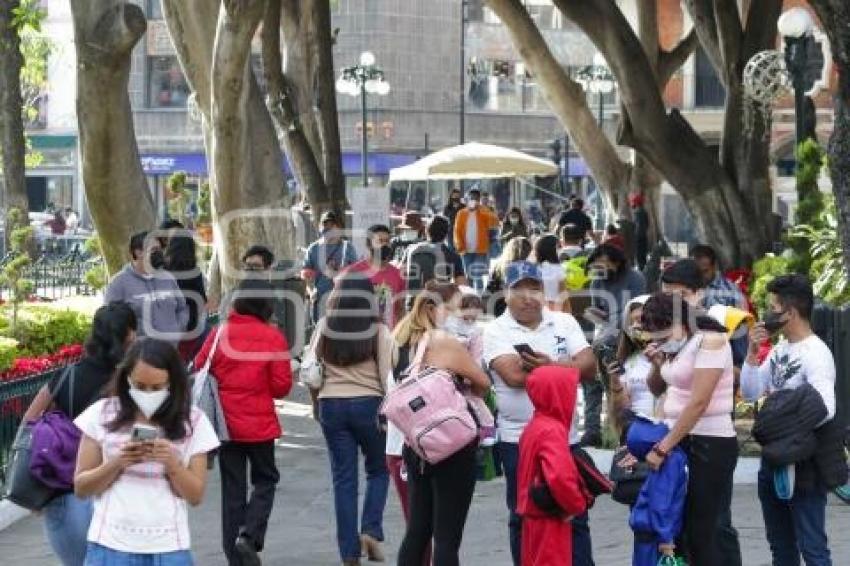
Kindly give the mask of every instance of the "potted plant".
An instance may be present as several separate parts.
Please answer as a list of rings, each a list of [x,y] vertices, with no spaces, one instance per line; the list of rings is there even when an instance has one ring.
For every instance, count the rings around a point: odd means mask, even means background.
[[[175,172],[167,179],[168,199],[167,208],[169,218],[179,221],[181,224],[186,225],[186,211],[189,197],[185,186],[187,177],[186,172]]]
[[[204,182],[200,188],[197,202],[198,212],[196,230],[201,240],[206,243],[212,243],[212,235],[211,198],[209,182]]]

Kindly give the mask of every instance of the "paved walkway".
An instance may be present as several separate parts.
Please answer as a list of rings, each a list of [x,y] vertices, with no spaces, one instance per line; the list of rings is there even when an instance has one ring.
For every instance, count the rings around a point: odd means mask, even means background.
[[[327,566],[339,564],[336,551],[333,503],[326,450],[318,427],[308,416],[309,410],[300,394],[295,394],[302,403],[288,403],[282,408],[283,420],[287,433],[277,449],[281,478],[263,557],[265,565],[302,566]],[[503,481],[497,481],[479,484],[467,524],[461,560],[464,566],[509,566]],[[590,513],[596,563],[600,566],[628,566],[631,562],[631,534],[628,528],[626,509],[604,497]],[[12,566],[51,566],[57,564],[50,554],[42,533],[40,519],[30,516],[0,533],[0,563]],[[220,506],[218,473],[213,472],[204,504],[191,513],[193,546],[198,566],[222,566],[226,564],[220,550]],[[740,534],[745,566],[769,566],[770,560],[764,536],[760,510],[753,485],[738,484],[735,491],[733,517]],[[832,497],[828,510],[828,525],[835,566],[850,565],[850,508]],[[386,528],[388,564],[394,564],[396,551],[403,533],[403,522],[395,494],[391,491],[386,514]]]

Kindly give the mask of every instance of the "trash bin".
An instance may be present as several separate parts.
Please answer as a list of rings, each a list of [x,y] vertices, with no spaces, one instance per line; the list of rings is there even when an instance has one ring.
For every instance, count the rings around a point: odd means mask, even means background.
[[[842,426],[850,425],[850,350],[847,346],[850,335],[850,307],[835,308],[825,303],[817,301],[813,310],[811,323],[813,331],[823,340],[833,353],[836,369],[836,382],[835,386],[836,400],[836,418]]]

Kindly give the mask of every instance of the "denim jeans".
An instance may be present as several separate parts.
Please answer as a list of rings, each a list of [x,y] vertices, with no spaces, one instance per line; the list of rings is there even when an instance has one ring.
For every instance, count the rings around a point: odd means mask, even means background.
[[[378,409],[383,399],[377,397],[359,397],[355,398],[328,398],[319,400],[319,417],[329,451],[333,483],[339,552],[342,560],[354,560],[360,558],[361,549],[359,533],[368,534],[379,541],[383,541],[383,515],[388,493],[389,477],[385,459],[386,434],[378,427]],[[358,448],[364,454],[367,484],[360,526],[358,530]]]
[[[485,287],[483,277],[488,273],[489,267],[489,261],[486,254],[464,253],[462,257],[464,267],[466,275],[472,286],[479,294],[483,293]]]
[[[506,501],[509,512],[509,530],[511,554],[514,566],[521,566],[521,547],[522,519],[516,512],[517,500],[517,475],[519,456],[519,445],[515,443],[500,442],[497,447],[501,457],[506,479]],[[572,566],[594,566],[592,554],[592,542],[589,527],[589,515],[585,513],[572,519]]]
[[[85,566],[190,566],[194,564],[190,550],[185,550],[154,554],[144,554],[121,552],[93,543],[89,543],[86,557]]]
[[[774,566],[800,566],[802,556],[807,566],[831,566],[832,562],[825,528],[827,495],[825,490],[796,490],[790,501],[780,500],[776,494],[773,478],[773,470],[764,461],[758,476],[758,493],[762,508],[767,539],[772,553]]]
[[[85,560],[88,542],[87,535],[93,512],[92,501],[88,499],[80,499],[72,493],[67,493],[52,500],[44,510],[44,527],[46,536],[53,551],[63,566],[82,566]]]

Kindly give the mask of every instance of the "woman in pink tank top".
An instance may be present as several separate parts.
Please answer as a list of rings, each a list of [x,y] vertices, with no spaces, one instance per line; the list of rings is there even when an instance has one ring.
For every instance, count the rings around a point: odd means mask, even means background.
[[[671,431],[653,449],[646,459],[654,469],[660,468],[670,450],[680,445],[688,455],[689,478],[686,504],[685,531],[679,551],[685,555],[690,566],[721,566],[715,536],[725,501],[730,501],[738,450],[736,433],[732,422],[734,378],[731,348],[726,337],[726,329],[712,318],[687,303],[678,295],[659,293],[651,297],[644,306],[641,322],[643,329],[654,334],[656,340],[647,350],[647,355],[659,368],[660,374],[667,386],[663,410],[664,419]]]

